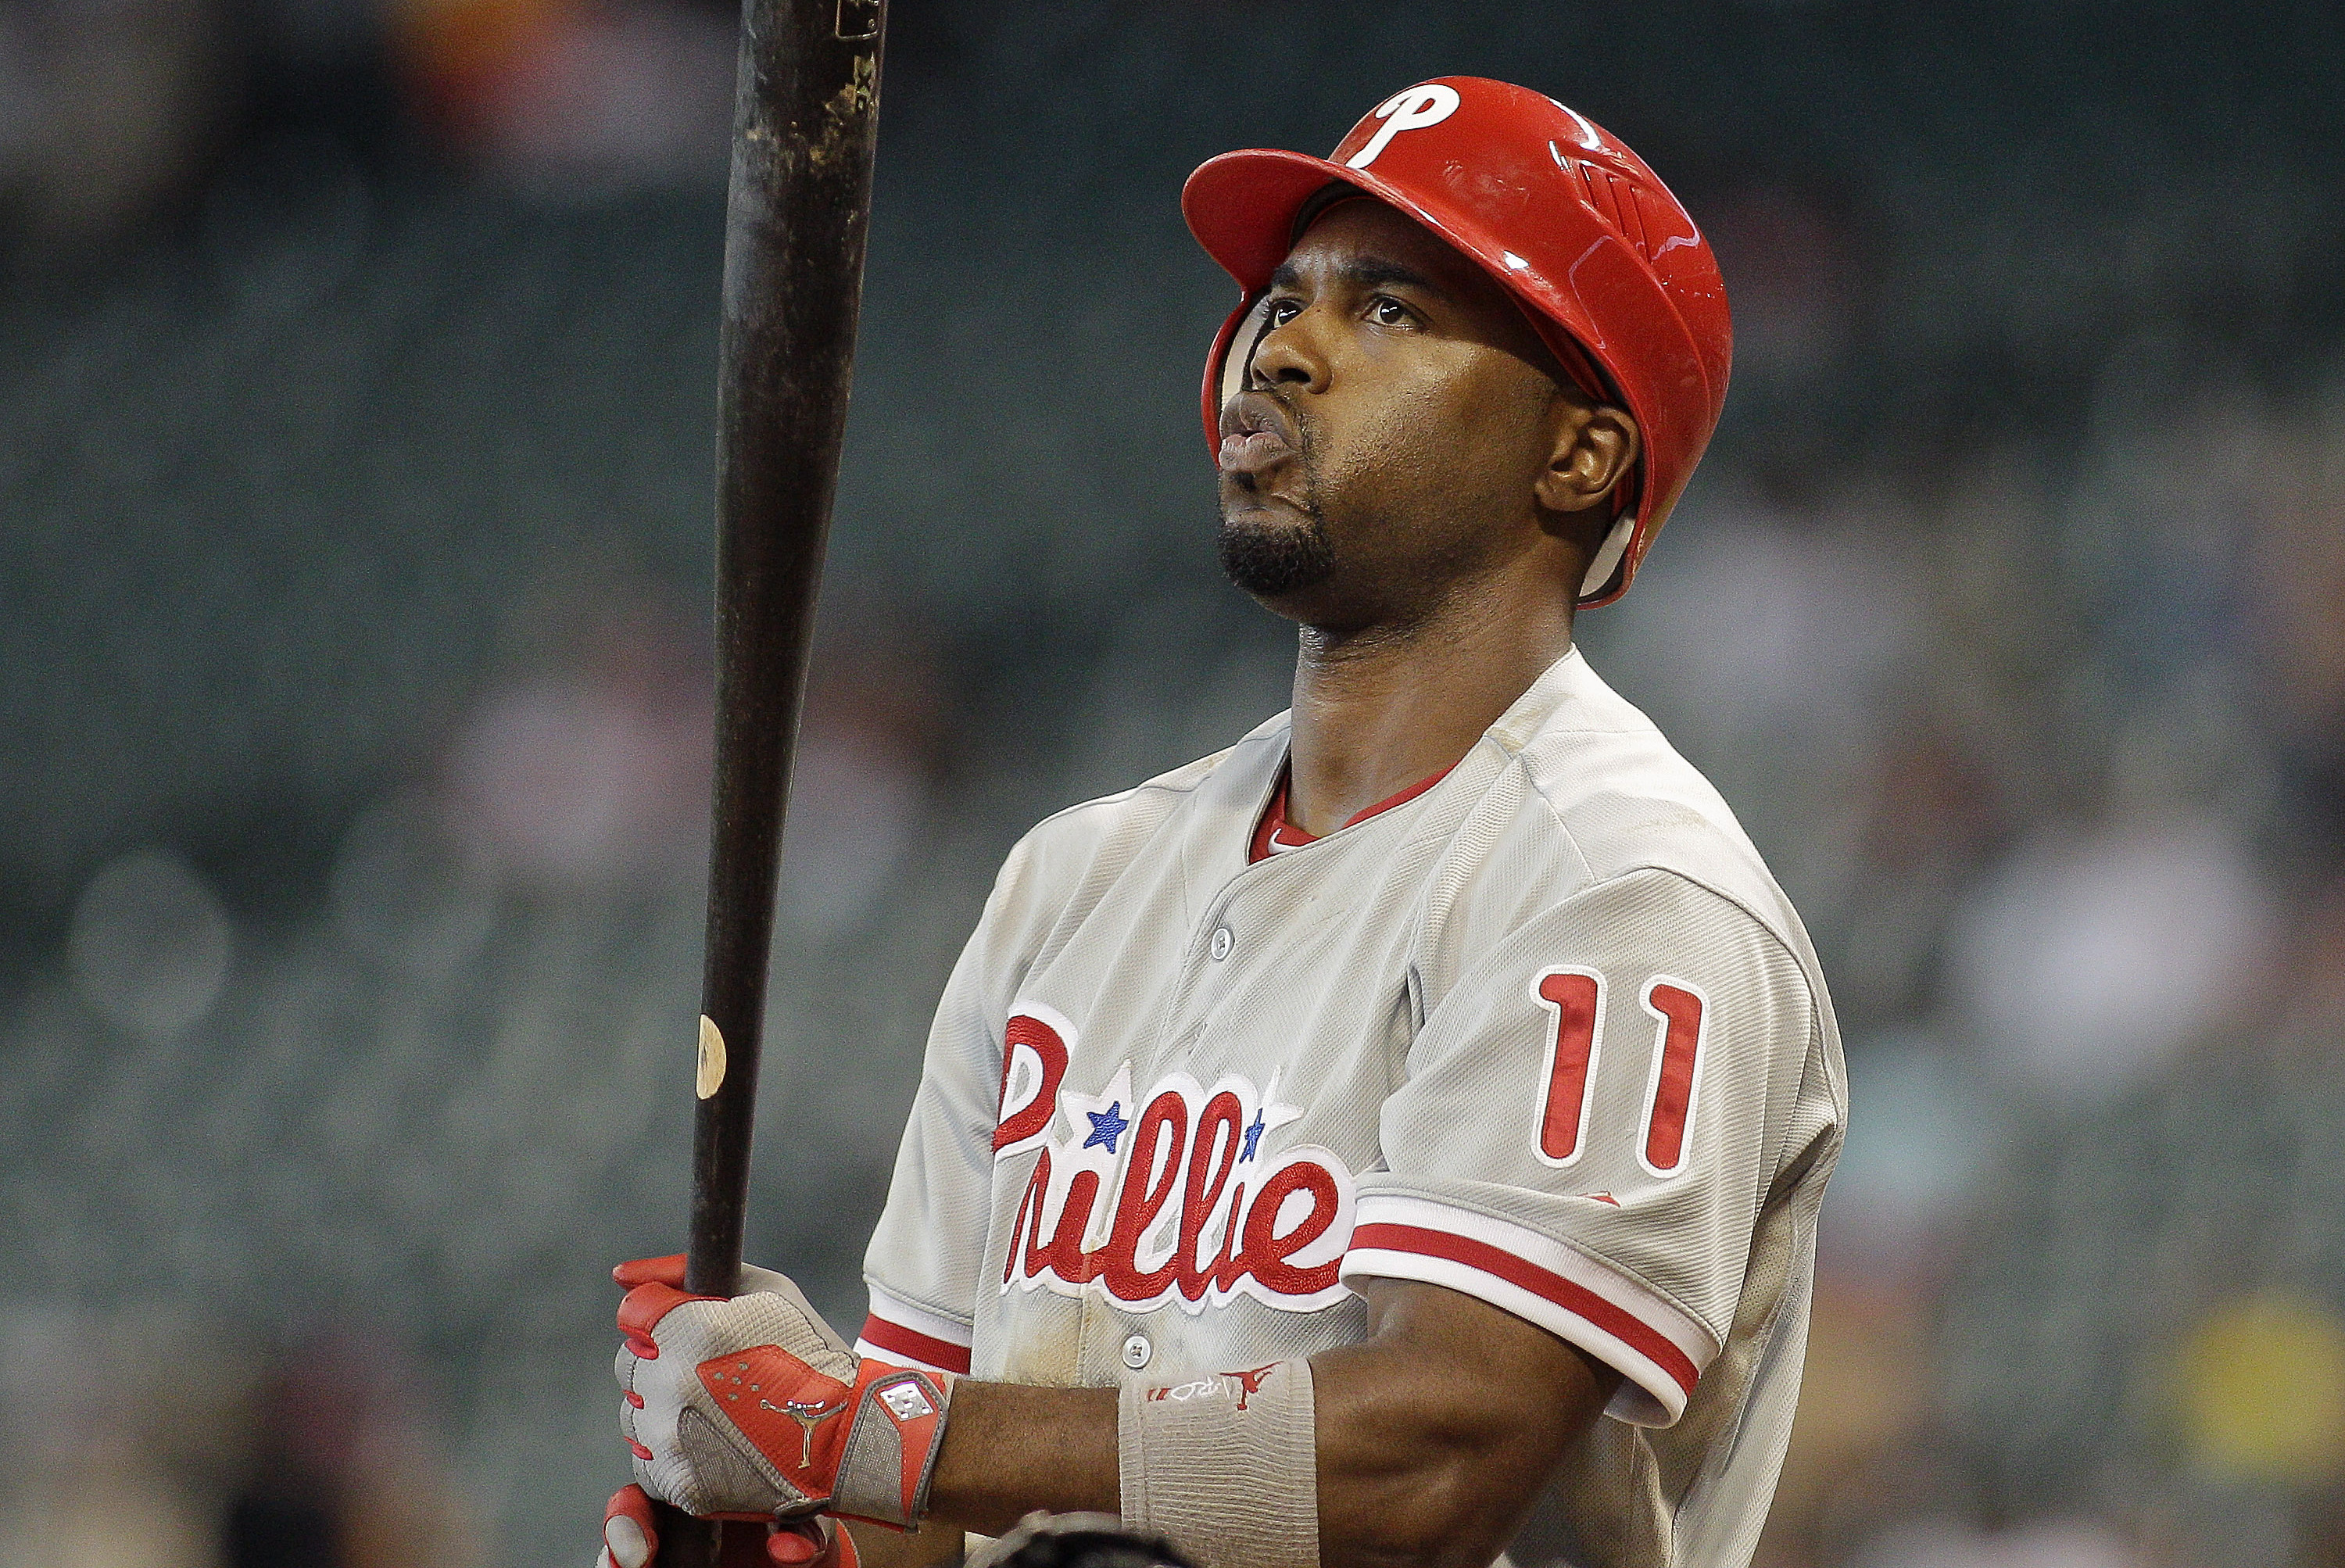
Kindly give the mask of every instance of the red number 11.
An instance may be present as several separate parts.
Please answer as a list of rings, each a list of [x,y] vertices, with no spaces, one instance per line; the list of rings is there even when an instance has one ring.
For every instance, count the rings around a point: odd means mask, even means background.
[[[1589,970],[1557,969],[1539,974],[1534,988],[1536,997],[1555,1014],[1547,1079],[1547,1093],[1536,1146],[1542,1163],[1560,1167],[1575,1164],[1582,1151],[1584,1125],[1592,1095],[1601,1021],[1602,976]]]
[[[1644,1009],[1660,1022],[1660,1034],[1646,1096],[1645,1135],[1639,1157],[1645,1169],[1656,1176],[1671,1176],[1682,1169],[1698,1085],[1696,1072],[1703,1032],[1704,998],[1690,987],[1665,978],[1655,978],[1645,990]]]
[[[1604,979],[1593,970],[1559,968],[1540,972],[1532,987],[1534,996],[1552,1015],[1545,1095],[1535,1147],[1541,1163],[1559,1167],[1574,1165],[1583,1151],[1600,1047]],[[1683,1169],[1697,1101],[1699,1060],[1704,1034],[1706,999],[1689,983],[1657,976],[1644,989],[1642,1003],[1658,1025],[1642,1113],[1643,1132],[1637,1152],[1639,1164],[1652,1176],[1670,1176]]]

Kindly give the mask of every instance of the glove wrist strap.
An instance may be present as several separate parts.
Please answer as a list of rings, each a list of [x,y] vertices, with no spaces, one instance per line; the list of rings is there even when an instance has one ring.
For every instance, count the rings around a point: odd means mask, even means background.
[[[859,1367],[852,1398],[853,1420],[840,1453],[828,1512],[905,1530],[916,1528],[927,1512],[930,1481],[941,1442],[955,1380],[948,1374],[903,1368],[867,1359]]]

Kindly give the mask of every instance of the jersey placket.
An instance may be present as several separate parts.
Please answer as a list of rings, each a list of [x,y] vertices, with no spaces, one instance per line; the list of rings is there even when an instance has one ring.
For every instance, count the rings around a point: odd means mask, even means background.
[[[1194,1003],[1214,972],[1233,978],[1238,972],[1223,967],[1236,962],[1244,944],[1236,935],[1232,914],[1244,894],[1262,881],[1254,874],[1269,869],[1274,860],[1243,865],[1233,874],[1224,875],[1204,904],[1204,914],[1193,926],[1186,942],[1180,972],[1158,1013],[1149,1039],[1132,1042],[1135,1064],[1144,1056],[1156,1074],[1172,1068],[1202,1036],[1207,1018]],[[1136,1371],[1126,1363],[1127,1346],[1133,1331],[1129,1316],[1100,1288],[1087,1288],[1078,1297],[1077,1363],[1085,1380],[1123,1380]],[[1114,1170],[1116,1184],[1128,1179],[1132,1154],[1128,1146]],[[1215,933],[1227,930],[1233,934],[1219,958],[1214,956]]]

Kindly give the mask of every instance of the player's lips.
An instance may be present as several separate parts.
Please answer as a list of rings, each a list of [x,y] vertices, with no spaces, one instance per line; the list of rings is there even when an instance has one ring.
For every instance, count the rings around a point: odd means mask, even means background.
[[[1293,456],[1299,447],[1291,414],[1277,400],[1261,392],[1242,392],[1223,403],[1219,423],[1220,434],[1219,465],[1223,473],[1259,473]]]

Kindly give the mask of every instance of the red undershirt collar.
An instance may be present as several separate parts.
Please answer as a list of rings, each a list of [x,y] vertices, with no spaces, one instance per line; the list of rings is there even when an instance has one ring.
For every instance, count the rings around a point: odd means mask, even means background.
[[[1289,770],[1283,766],[1278,784],[1253,835],[1248,863],[1256,863],[1284,850],[1299,849],[1318,840],[1287,821],[1285,813],[1288,796]],[[1336,830],[1353,826],[1417,798],[1441,781],[1456,767],[1455,763],[1350,817]]]

